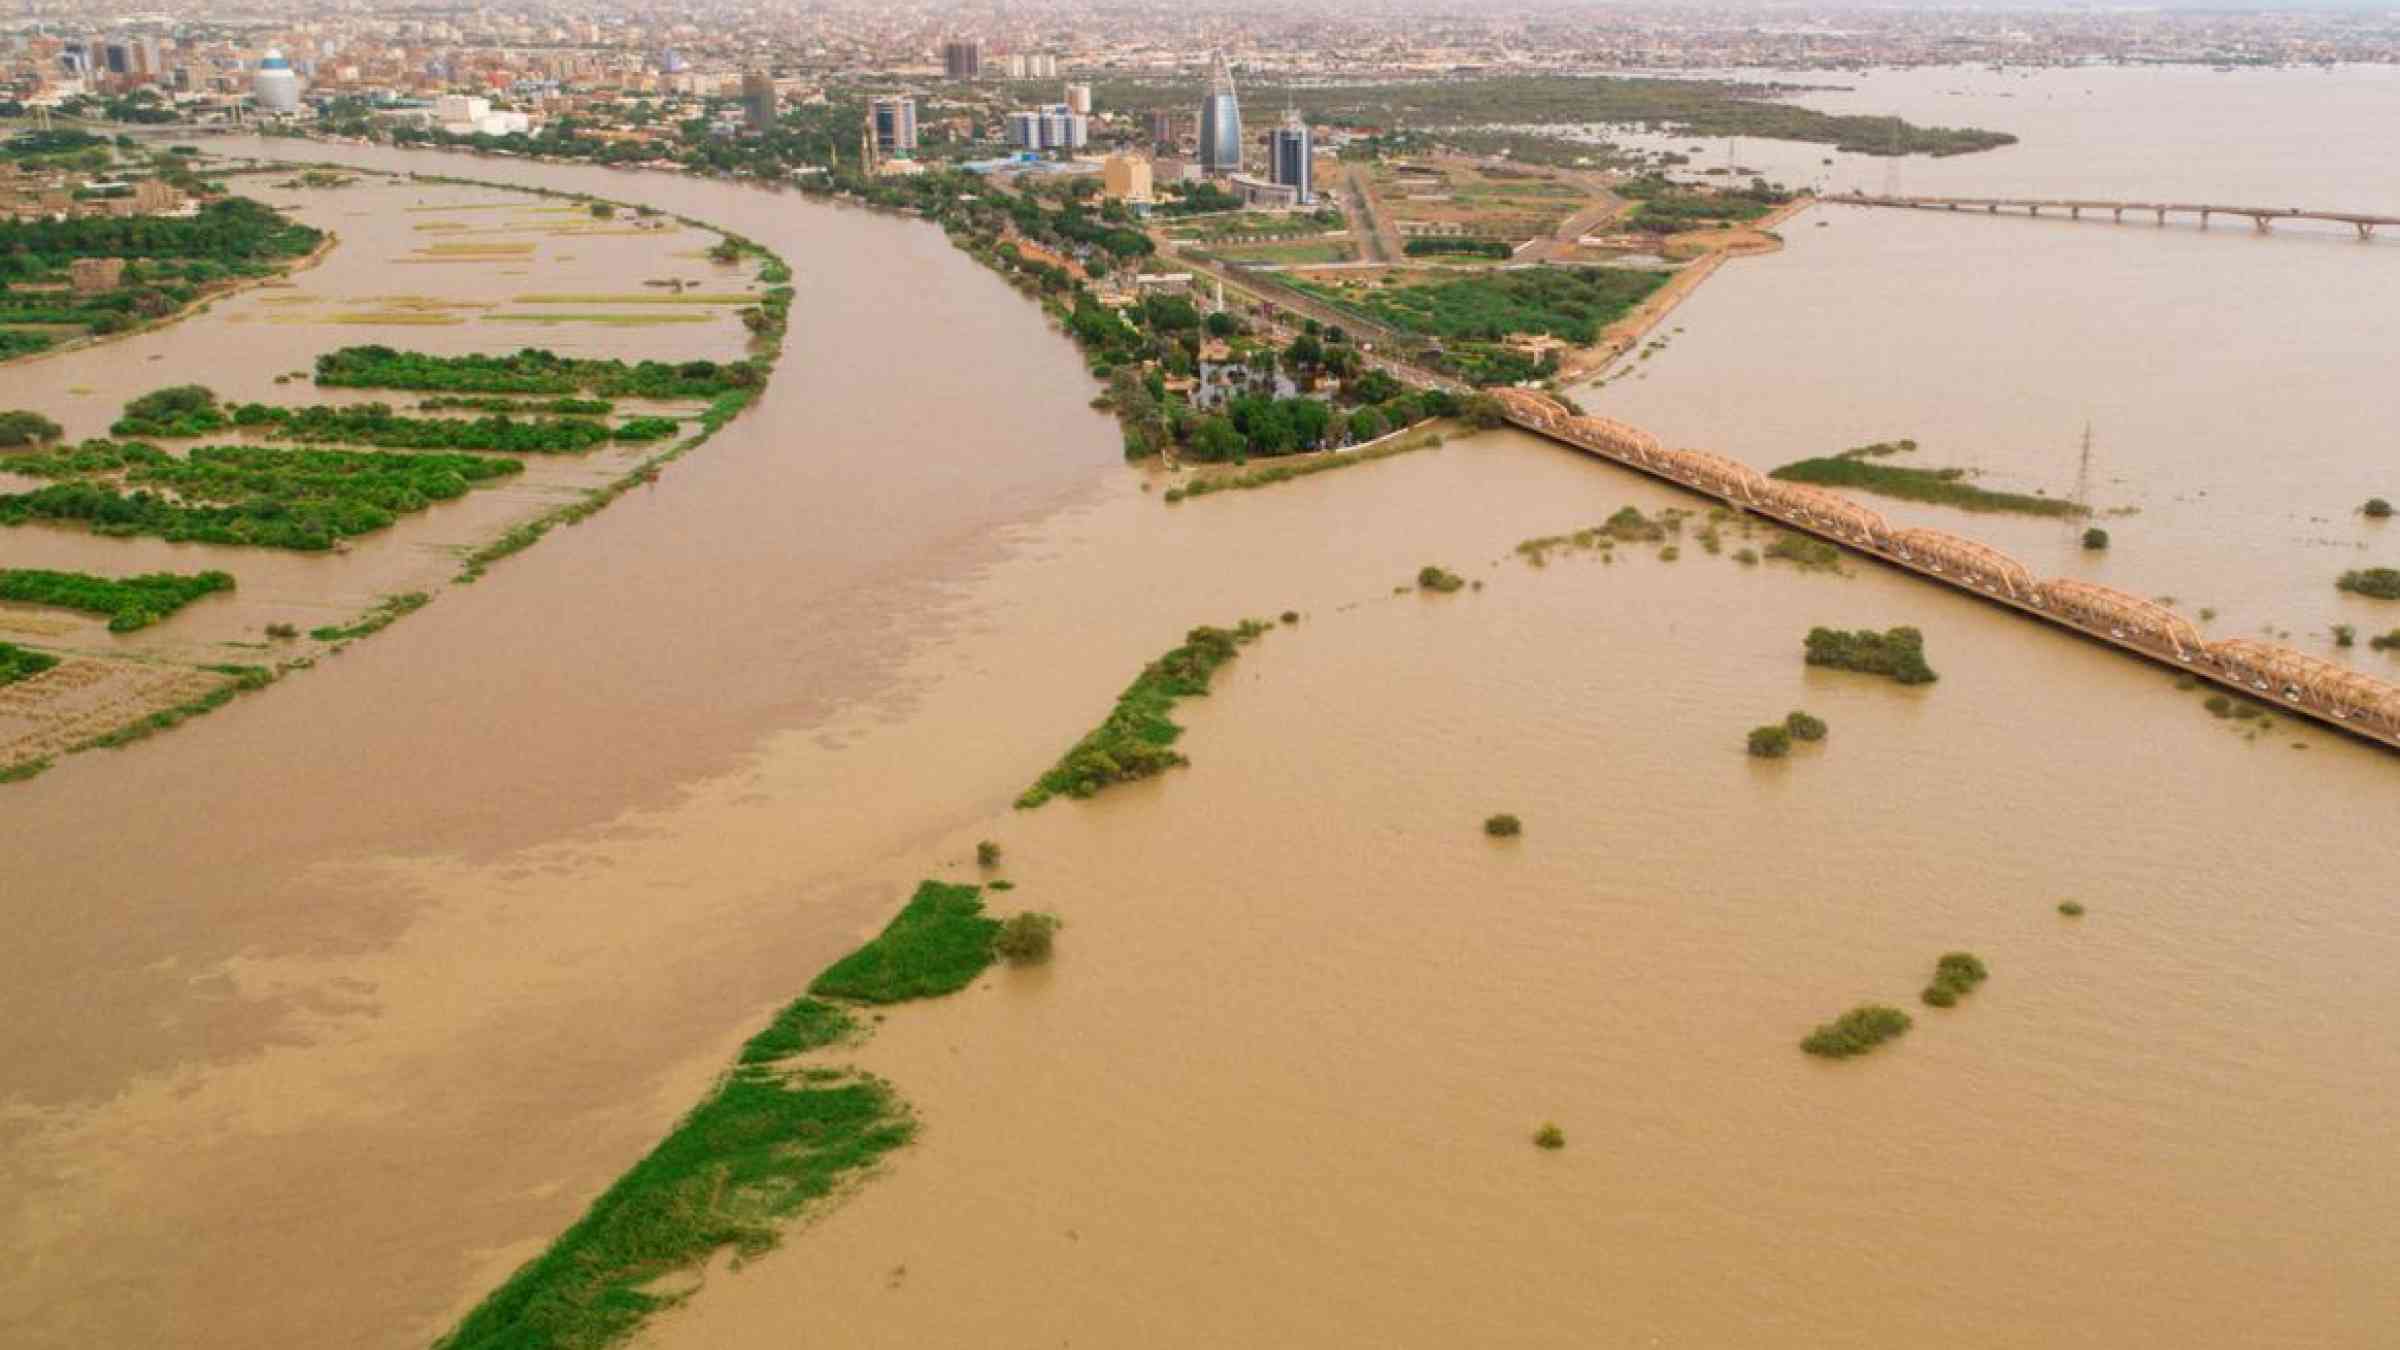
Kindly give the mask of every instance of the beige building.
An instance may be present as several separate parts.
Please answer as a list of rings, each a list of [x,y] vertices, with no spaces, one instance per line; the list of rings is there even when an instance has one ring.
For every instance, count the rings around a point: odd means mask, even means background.
[[[1106,198],[1144,203],[1152,200],[1153,190],[1152,167],[1148,160],[1135,156],[1118,154],[1107,156],[1103,162],[1103,187]]]
[[[70,276],[73,291],[77,294],[93,294],[117,289],[126,265],[124,260],[119,258],[77,258],[70,262]]]

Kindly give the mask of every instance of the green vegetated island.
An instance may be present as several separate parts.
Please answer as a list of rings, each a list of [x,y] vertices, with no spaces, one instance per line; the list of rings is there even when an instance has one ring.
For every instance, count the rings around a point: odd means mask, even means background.
[[[1896,627],[1879,634],[1869,629],[1849,632],[1819,627],[1811,629],[1804,640],[1805,664],[1886,676],[1902,684],[1931,684],[1939,678],[1924,657],[1922,632],[1912,627]]]
[[[868,1035],[857,1010],[943,996],[964,988],[998,959],[1046,958],[1056,920],[1045,914],[1020,914],[1005,923],[986,915],[981,887],[927,881],[878,936],[827,968],[740,1051],[735,1064],[653,1149],[603,1193],[575,1223],[474,1308],[436,1344],[439,1350],[595,1350],[620,1343],[652,1316],[689,1296],[655,1287],[659,1278],[696,1269],[727,1248],[743,1258],[759,1256],[779,1244],[783,1224],[915,1137],[918,1123],[890,1083],[810,1056]]]
[[[189,384],[158,390],[129,402],[109,434],[126,439],[188,439],[228,432],[259,434],[271,439],[322,445],[357,445],[410,450],[469,450],[515,454],[579,453],[613,442],[650,442],[674,435],[680,426],[675,418],[643,414],[614,427],[588,413],[553,413],[520,420],[503,411],[476,417],[410,417],[383,403],[285,406],[254,402],[221,406],[213,390]],[[599,408],[604,417],[615,405],[605,400],[558,399],[537,407]]]
[[[1855,489],[1903,500],[1948,506],[1972,512],[2021,514],[2058,518],[2082,517],[2090,513],[2085,505],[2058,498],[1988,490],[1967,481],[1970,471],[1958,468],[1919,468],[1880,463],[1882,456],[1913,451],[1917,443],[1905,440],[1860,447],[1835,455],[1800,460],[1769,471],[1772,478],[1820,486]]]
[[[1189,762],[1173,745],[1184,730],[1168,716],[1179,699],[1206,696],[1214,673],[1240,653],[1239,649],[1268,630],[1266,623],[1246,620],[1231,629],[1202,626],[1191,630],[1183,643],[1150,663],[1119,697],[1108,718],[1015,800],[1018,809],[1035,809],[1059,794],[1086,799],[1111,784],[1151,777]]]
[[[0,601],[72,610],[109,616],[108,631],[122,633],[150,626],[206,595],[233,589],[235,582],[229,573],[214,570],[192,575],[159,572],[114,579],[84,573],[35,569],[0,569]]]
[[[1908,1032],[1914,1024],[1912,1017],[1899,1009],[1885,1004],[1862,1004],[1815,1028],[1799,1044],[1806,1053],[1819,1057],[1840,1059],[1861,1055]],[[1922,991],[1921,1000],[1929,1006],[1948,1009],[1979,986],[1989,975],[1987,966],[1971,952],[1947,952],[1938,959],[1932,982]]]

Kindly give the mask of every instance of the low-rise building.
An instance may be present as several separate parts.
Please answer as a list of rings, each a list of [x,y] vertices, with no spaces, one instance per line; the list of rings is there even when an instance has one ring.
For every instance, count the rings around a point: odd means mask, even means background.
[[[70,278],[73,291],[80,296],[115,290],[121,283],[126,264],[122,258],[77,258],[70,261]]]
[[[1152,167],[1149,161],[1133,155],[1109,155],[1103,162],[1103,191],[1107,198],[1145,204],[1153,199]]]

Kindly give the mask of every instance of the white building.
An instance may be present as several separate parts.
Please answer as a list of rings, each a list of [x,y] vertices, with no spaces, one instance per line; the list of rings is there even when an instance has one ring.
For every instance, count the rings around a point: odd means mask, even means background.
[[[264,54],[254,78],[253,95],[255,105],[261,113],[288,114],[296,111],[299,105],[299,81],[280,49],[270,48]]]

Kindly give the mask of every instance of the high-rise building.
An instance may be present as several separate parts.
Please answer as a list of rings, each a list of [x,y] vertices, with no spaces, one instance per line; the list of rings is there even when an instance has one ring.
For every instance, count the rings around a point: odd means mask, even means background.
[[[297,110],[299,99],[298,80],[280,49],[270,48],[263,55],[254,78],[253,97],[257,109],[264,113],[290,113]]]
[[[910,96],[890,95],[870,99],[870,112],[877,148],[884,153],[909,154],[917,148],[918,138],[915,100]]]
[[[1238,173],[1242,166],[1242,136],[1238,99],[1230,69],[1223,52],[1215,52],[1210,88],[1201,106],[1199,122],[1199,158],[1205,172],[1211,175]]]
[[[1295,109],[1287,111],[1283,125],[1275,129],[1271,138],[1271,179],[1274,183],[1296,188],[1298,202],[1303,205],[1313,203],[1312,166],[1313,146],[1310,130]]]
[[[943,49],[944,70],[947,78],[955,80],[973,80],[980,77],[980,49],[977,41],[970,39],[953,39],[945,43]]]
[[[1064,101],[1071,110],[1080,115],[1089,116],[1092,111],[1092,92],[1090,84],[1078,83],[1069,83],[1064,86]]]
[[[742,75],[740,99],[746,123],[751,131],[761,133],[768,131],[775,125],[777,114],[777,100],[775,84],[769,73],[763,70],[749,70]]]
[[[1074,113],[1067,104],[1055,104],[1028,111],[1013,112],[1009,115],[1008,136],[1010,145],[1029,150],[1074,150],[1083,148],[1088,141],[1089,123],[1087,117]]]

